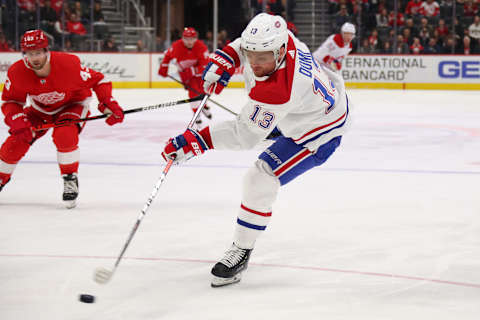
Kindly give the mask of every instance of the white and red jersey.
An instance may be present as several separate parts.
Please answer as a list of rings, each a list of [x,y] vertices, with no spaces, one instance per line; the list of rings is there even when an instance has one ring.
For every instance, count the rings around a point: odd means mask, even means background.
[[[112,89],[111,82],[106,82],[102,73],[81,66],[80,59],[76,56],[71,54],[60,52],[50,52],[50,61],[51,69],[50,74],[46,77],[38,77],[35,72],[26,66],[24,60],[20,60],[16,62],[8,69],[7,76],[2,95],[2,111],[4,115],[21,110],[27,103],[27,97],[29,98],[33,108],[39,112],[48,115],[53,115],[59,112],[68,106],[77,103],[81,103],[87,99],[92,95],[91,88],[95,91],[99,101],[104,101],[111,97]]]
[[[335,34],[328,37],[317,50],[313,53],[313,57],[319,62],[323,64],[329,65],[333,62],[335,62],[339,71],[342,65],[342,60],[352,51],[352,46],[351,42],[347,44],[345,43],[341,34]]]
[[[30,11],[34,11],[36,7],[36,1],[34,0],[17,0],[18,7],[25,10]]]
[[[341,136],[345,131],[350,118],[348,109],[344,83],[342,77],[329,70],[325,70],[316,63],[306,45],[289,32],[289,36],[285,58],[277,70],[270,75],[260,78],[255,76],[249,64],[245,63],[244,74],[246,88],[248,92],[249,99],[236,119],[212,125],[209,129],[212,144],[215,149],[227,149],[231,150],[250,149],[264,139],[276,126],[286,138],[291,138],[296,143],[313,151],[336,136]],[[240,37],[222,50],[231,57],[237,68],[245,61],[240,49]]]
[[[427,1],[423,2],[420,8],[420,13],[425,16],[428,17],[433,17],[438,16],[440,12],[440,8],[439,4],[435,1],[429,4]]]
[[[167,51],[162,62],[161,66],[168,66],[171,60],[175,59],[182,82],[187,83],[190,79],[190,77],[200,77],[208,62],[209,55],[207,47],[202,40],[197,40],[192,48],[190,49],[185,46],[181,38],[173,43],[171,47]],[[190,68],[190,72],[186,70]]]
[[[407,5],[405,9],[405,13],[408,15],[415,15],[420,13],[420,9],[422,4],[422,1],[414,0],[410,0],[407,4]]]

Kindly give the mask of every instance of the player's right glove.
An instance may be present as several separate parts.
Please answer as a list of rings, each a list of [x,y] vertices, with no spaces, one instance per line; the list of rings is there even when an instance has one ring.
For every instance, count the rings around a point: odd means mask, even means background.
[[[167,77],[168,75],[168,64],[166,64],[162,63],[159,69],[158,74],[163,77]]]
[[[341,62],[335,59],[334,59],[330,62],[330,66],[331,70],[335,71],[339,71],[341,68]]]
[[[212,83],[214,86],[214,92],[218,94],[226,87],[231,77],[235,71],[234,62],[232,58],[222,50],[216,50],[210,57],[207,65],[203,73],[202,78],[204,81],[204,89],[207,93]]]
[[[199,132],[193,129],[187,129],[184,133],[176,137],[169,140],[164,148],[164,151],[162,152],[162,156],[166,161],[170,160],[174,160],[174,164],[176,164],[184,162],[195,156],[203,154],[209,147],[205,140]]]
[[[30,121],[27,117],[25,113],[20,111],[21,112],[14,112],[7,114],[5,118],[5,122],[10,128],[9,133],[17,137],[23,141],[27,143],[31,143],[34,137],[34,134],[32,130],[32,125]]]

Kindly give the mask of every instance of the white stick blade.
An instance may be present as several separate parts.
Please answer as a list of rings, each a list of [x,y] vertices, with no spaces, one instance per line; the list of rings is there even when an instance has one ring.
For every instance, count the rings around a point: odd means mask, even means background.
[[[109,281],[112,276],[113,272],[109,270],[104,268],[98,268],[95,270],[94,277],[94,281],[100,284],[105,284]]]

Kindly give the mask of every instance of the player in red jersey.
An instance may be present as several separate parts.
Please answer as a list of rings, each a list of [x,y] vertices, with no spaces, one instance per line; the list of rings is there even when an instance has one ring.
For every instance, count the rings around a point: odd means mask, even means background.
[[[208,62],[209,55],[207,47],[202,40],[198,40],[198,35],[195,29],[191,27],[188,27],[183,30],[182,39],[175,41],[165,54],[163,61],[162,61],[158,72],[161,77],[168,77],[168,66],[172,59],[176,59],[177,66],[181,80],[186,85],[184,89],[188,90],[189,97],[192,98],[204,93],[201,76]],[[203,114],[210,120],[212,116],[209,107],[205,106],[202,110]],[[192,109],[195,113],[200,102],[191,102]],[[201,126],[202,121],[199,117],[196,122],[197,126]]]
[[[5,122],[9,128],[9,135],[0,148],[0,191],[10,179],[17,164],[27,152],[32,144],[44,135],[49,130],[37,131],[33,130],[34,126],[46,123],[54,123],[62,120],[83,118],[89,114],[89,106],[92,94],[91,90],[95,91],[99,103],[98,108],[102,113],[111,114],[106,120],[107,124],[112,125],[123,121],[123,110],[112,97],[112,84],[104,79],[103,74],[82,66],[78,57],[70,54],[58,52],[49,52],[48,47],[48,40],[42,30],[33,30],[25,32],[21,40],[21,47],[24,57],[15,63],[8,69],[7,76],[2,95],[1,109],[5,117]],[[79,135],[85,123],[83,123],[66,125],[54,128],[52,137],[57,149],[57,157],[64,184],[63,200],[68,208],[73,208],[76,204],[76,199],[78,195],[78,180],[77,175],[79,163],[79,150],[78,145]],[[31,105],[27,105],[27,95],[30,99]]]

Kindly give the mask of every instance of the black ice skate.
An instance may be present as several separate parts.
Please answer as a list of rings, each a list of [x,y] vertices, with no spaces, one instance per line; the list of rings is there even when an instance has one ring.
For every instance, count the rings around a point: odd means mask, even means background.
[[[78,184],[78,179],[76,173],[72,173],[74,174],[68,174],[62,175],[62,177],[64,181],[64,185],[63,200],[66,206],[66,208],[70,209],[75,207],[76,205],[76,200],[78,196],[79,191]]]
[[[10,180],[11,179],[7,180],[4,184],[2,180],[0,180],[0,192],[1,192],[3,188]]]
[[[210,111],[210,107],[209,107],[205,105],[202,110],[202,112],[205,116],[206,118],[210,120],[212,119],[212,115]]]
[[[211,284],[212,287],[219,287],[239,282],[241,279],[242,272],[247,269],[248,263],[252,249],[243,249],[238,247],[233,243],[230,249],[226,252],[224,257],[217,263],[215,265],[211,271],[214,277],[213,278]]]

